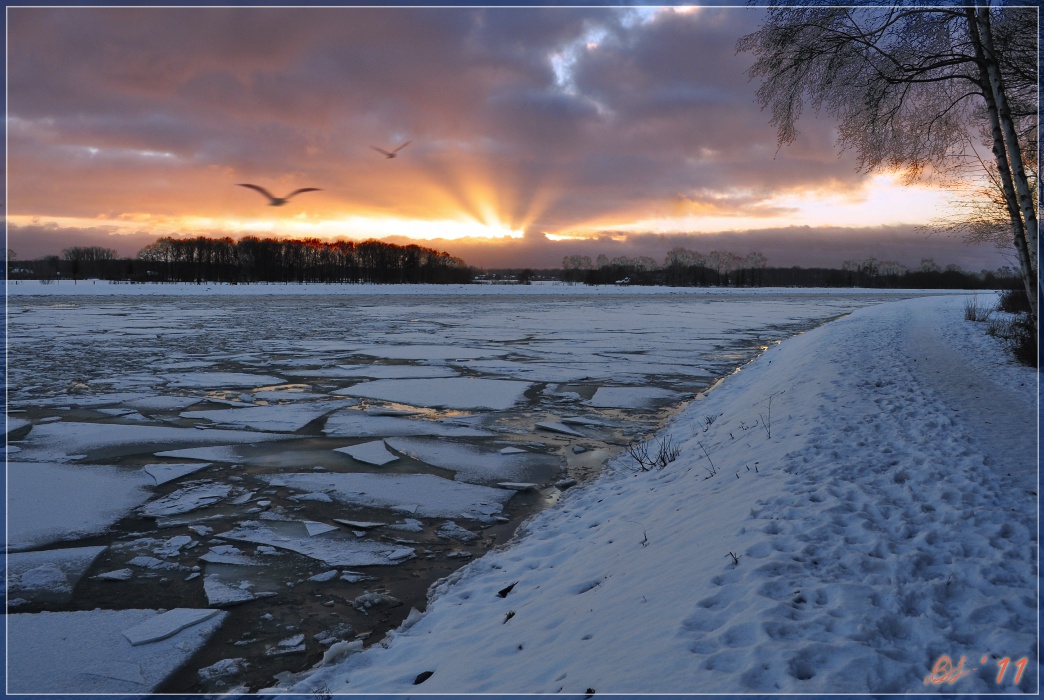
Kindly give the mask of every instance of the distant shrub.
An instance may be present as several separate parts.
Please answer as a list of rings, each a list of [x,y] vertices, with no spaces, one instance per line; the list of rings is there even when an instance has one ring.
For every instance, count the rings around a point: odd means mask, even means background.
[[[1020,288],[1007,290],[1003,291],[1000,296],[999,309],[1004,312],[1016,314],[1029,313],[1031,309],[1028,296],[1024,288]]]
[[[978,322],[986,322],[994,310],[981,304],[977,296],[965,302],[965,319],[969,321]]]

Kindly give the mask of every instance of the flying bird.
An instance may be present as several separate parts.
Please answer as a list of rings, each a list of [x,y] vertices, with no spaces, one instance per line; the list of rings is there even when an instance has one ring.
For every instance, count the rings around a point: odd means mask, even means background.
[[[313,187],[299,189],[292,192],[285,197],[280,198],[274,196],[264,188],[257,185],[244,183],[236,183],[240,186],[252,189],[258,192],[270,200],[269,203],[270,206],[281,206],[287,204],[290,198],[300,193],[321,190]]]
[[[398,152],[403,149],[411,143],[411,141],[407,141],[398,147],[390,151],[385,150],[381,148],[375,146],[371,146],[372,149],[384,155],[386,158],[391,159],[397,157]]]

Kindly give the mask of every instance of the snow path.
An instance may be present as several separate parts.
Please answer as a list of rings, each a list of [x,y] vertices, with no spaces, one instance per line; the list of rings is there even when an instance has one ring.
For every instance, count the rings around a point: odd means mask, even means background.
[[[780,693],[1036,692],[1038,685],[1037,619],[1036,372],[1009,364],[981,326],[964,321],[962,297],[938,297],[877,305],[783,342],[688,408],[660,433],[681,449],[677,459],[662,470],[639,472],[626,454],[600,480],[567,492],[559,505],[536,516],[513,543],[480,559],[433,588],[429,609],[380,644],[303,676],[286,690],[309,693],[324,684],[334,693],[555,693]],[[925,683],[942,656],[965,662],[966,675],[949,683]],[[1017,687],[1013,665],[998,684],[998,660],[1029,658]]]

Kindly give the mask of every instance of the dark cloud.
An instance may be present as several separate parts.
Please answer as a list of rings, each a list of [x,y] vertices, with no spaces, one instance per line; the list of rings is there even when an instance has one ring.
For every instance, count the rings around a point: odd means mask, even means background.
[[[246,218],[272,214],[235,182],[257,182],[279,191],[314,185],[324,190],[277,215],[339,218],[362,214],[449,220],[463,213],[473,219],[551,233],[609,217],[624,223],[666,213],[768,213],[764,202],[782,191],[814,187],[855,190],[861,181],[851,158],[837,156],[832,121],[803,117],[801,139],[781,151],[745,73],[751,57],[735,54],[736,38],[756,28],[762,11],[751,8],[704,8],[691,13],[653,12],[647,8],[17,8],[8,12],[8,105],[9,211],[12,216],[93,219],[142,217]],[[535,256],[562,246],[527,234],[521,251]],[[408,140],[413,142],[402,158],[388,163],[369,146],[392,147]],[[494,247],[473,247],[480,263]]]

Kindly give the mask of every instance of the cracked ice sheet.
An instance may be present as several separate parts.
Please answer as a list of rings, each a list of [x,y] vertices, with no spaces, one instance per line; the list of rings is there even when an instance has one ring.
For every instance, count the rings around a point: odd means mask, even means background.
[[[508,350],[459,347],[448,345],[378,345],[354,349],[354,354],[364,355],[389,359],[437,361],[442,360],[490,358],[508,354]]]
[[[212,410],[188,411],[180,413],[183,418],[205,419],[217,424],[239,428],[270,432],[296,432],[315,420],[333,411],[352,405],[352,400],[346,401],[327,401],[310,404],[283,404]]]
[[[505,481],[531,480],[533,471],[540,469],[550,470],[559,463],[551,456],[528,452],[509,454],[481,449],[473,446],[432,439],[416,438],[392,438],[385,440],[388,446],[427,464],[452,471],[465,481],[492,484]]]
[[[164,614],[158,610],[102,610],[8,615],[7,651],[8,655],[7,688],[12,694],[59,693],[77,696],[90,693],[118,694],[151,692],[191,657],[221,625],[228,613],[221,612],[159,641],[133,646],[123,632],[149,623]],[[201,610],[201,617],[215,611]]]
[[[217,484],[207,483],[189,485],[147,504],[140,509],[140,513],[146,517],[159,518],[187,513],[224,500],[228,498],[232,491],[232,486],[225,484]]]
[[[679,401],[690,395],[655,387],[600,387],[588,403],[593,406],[607,408],[649,408],[670,401]]]
[[[285,380],[278,377],[228,372],[191,372],[181,374],[169,375],[167,379],[171,386],[181,388],[209,389],[222,388],[256,388],[284,384]]]
[[[351,379],[356,378],[384,379],[389,378],[441,378],[458,376],[454,370],[439,366],[366,364],[368,365],[340,365],[334,368],[310,370],[302,370],[289,372],[296,376]]]
[[[364,474],[296,473],[261,477],[276,485],[282,485],[308,493],[323,492],[338,502],[396,510],[423,517],[463,518],[488,522],[501,512],[504,504],[514,495],[512,491],[458,482],[427,474]]]
[[[331,567],[381,565],[395,565],[416,555],[412,548],[357,539],[339,532],[316,535],[310,535],[307,524],[299,522],[274,523],[262,523],[258,521],[247,521],[237,528],[214,536],[218,538],[267,545],[295,552],[322,561]]]
[[[21,599],[31,602],[65,603],[70,599],[74,588],[96,559],[108,547],[104,546],[92,546],[17,553],[9,553],[7,557],[7,580],[9,600]]]
[[[523,398],[524,392],[531,386],[528,382],[474,378],[470,377],[415,379],[384,379],[358,384],[337,393],[383,400],[417,406],[463,409],[479,409],[502,410],[511,408]]]
[[[227,443],[247,443],[285,439],[292,436],[235,430],[181,428],[166,426],[147,426],[68,422],[63,421],[36,425],[25,441],[20,443],[23,449],[23,458],[44,461],[66,461],[82,454],[103,451],[110,457],[148,453],[191,445],[213,445]]]
[[[327,436],[351,438],[358,437],[380,437],[425,435],[451,437],[484,437],[494,434],[481,429],[455,425],[446,422],[388,416],[377,416],[369,415],[358,410],[344,410],[329,416],[323,431]]]
[[[68,465],[45,463],[10,462],[7,466],[7,543],[10,550],[28,549],[56,542],[99,534],[147,500],[152,494],[145,488],[153,481],[142,472],[95,465]]]
[[[387,450],[384,441],[378,440],[360,444],[337,448],[334,451],[340,452],[348,455],[357,461],[380,466],[397,460],[400,458]]]
[[[147,464],[141,469],[146,473],[150,475],[154,480],[156,485],[161,485],[210,466],[210,463],[182,463],[178,464]]]

